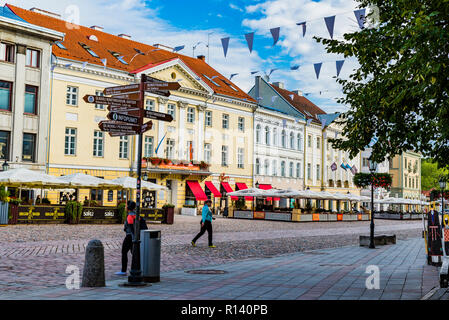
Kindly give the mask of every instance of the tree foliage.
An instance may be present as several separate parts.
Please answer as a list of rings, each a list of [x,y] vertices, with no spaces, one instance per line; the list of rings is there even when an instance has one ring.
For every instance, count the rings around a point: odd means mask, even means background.
[[[379,10],[379,25],[343,35],[344,41],[314,38],[325,45],[328,52],[342,54],[346,57],[356,57],[360,66],[348,79],[336,79],[342,86],[345,97],[337,101],[350,107],[349,111],[342,115],[341,122],[345,126],[343,134],[347,140],[331,139],[333,147],[349,151],[353,158],[369,144],[373,136],[379,139],[373,146],[373,158],[377,163],[409,149],[433,158],[443,167],[449,167],[449,99],[448,95],[449,83],[449,0],[358,0],[360,8],[377,6]],[[368,14],[367,21],[371,20],[374,14]]]
[[[438,164],[430,159],[423,159],[421,163],[421,190],[429,190],[433,188],[440,190],[439,183],[441,176],[447,176],[449,173],[449,171],[444,169],[438,168]]]

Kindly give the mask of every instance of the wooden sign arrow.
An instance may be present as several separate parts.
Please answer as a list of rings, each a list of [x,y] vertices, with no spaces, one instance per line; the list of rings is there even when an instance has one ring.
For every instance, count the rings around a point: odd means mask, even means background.
[[[159,120],[167,122],[171,122],[173,119],[173,118],[170,114],[162,113],[154,111],[147,110],[143,110],[144,112],[144,117],[156,120]]]
[[[145,88],[144,86],[145,91],[157,91],[161,90],[165,91],[172,90],[177,90],[181,87],[179,83],[177,82],[160,82],[162,83],[156,82],[145,82]]]
[[[138,125],[127,124],[122,122],[112,121],[101,121],[98,126],[102,131],[115,132],[130,132],[139,133],[140,129],[140,126]]]
[[[139,122],[139,117],[131,116],[129,115],[116,112],[110,112],[107,116],[107,118],[111,120],[116,121],[133,124],[138,124]]]
[[[143,133],[147,131],[152,129],[152,126],[153,124],[151,120],[142,125],[141,129],[141,133]]]
[[[108,107],[107,105],[107,110],[111,112],[115,112],[128,115],[137,117],[140,116],[140,108],[130,108],[118,106],[110,105]]]
[[[132,84],[128,85],[118,86],[105,88],[103,92],[106,95],[114,95],[132,92],[138,92],[140,89],[140,84]]]
[[[113,96],[114,98],[123,99],[139,100],[140,98],[139,94],[137,91],[136,93],[132,92],[130,93],[115,95]]]
[[[137,135],[138,133],[131,131],[127,132],[109,132],[109,134],[111,137],[126,136],[133,135]]]
[[[108,105],[114,105],[124,107],[135,107],[133,108],[139,107],[139,101],[135,100],[127,99],[119,99],[112,97],[108,97],[93,95],[85,95],[83,98],[84,101],[88,103],[92,103]]]

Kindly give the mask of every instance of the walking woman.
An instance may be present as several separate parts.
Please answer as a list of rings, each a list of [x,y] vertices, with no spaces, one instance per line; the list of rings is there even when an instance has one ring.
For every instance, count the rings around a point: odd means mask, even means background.
[[[217,247],[213,245],[212,238],[212,212],[210,209],[211,204],[211,200],[206,200],[202,210],[201,230],[200,231],[192,241],[191,244],[195,247],[196,245],[196,241],[205,233],[206,229],[208,233],[208,238],[209,248],[213,248]]]

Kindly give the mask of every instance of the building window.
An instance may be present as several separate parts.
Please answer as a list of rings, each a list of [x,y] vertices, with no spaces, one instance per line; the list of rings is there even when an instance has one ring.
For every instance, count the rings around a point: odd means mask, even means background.
[[[176,108],[175,110],[176,106],[173,104],[168,104],[167,107],[167,113],[171,115],[173,117],[173,121],[175,118],[175,112]]]
[[[298,133],[297,136],[297,149],[300,151],[302,151],[302,137],[300,133]]]
[[[212,111],[206,111],[205,114],[205,126],[210,127],[212,126]]]
[[[238,120],[238,129],[240,132],[244,132],[245,128],[245,119],[243,117],[239,117]]]
[[[93,156],[96,157],[103,157],[104,155],[104,133],[101,131],[96,131],[98,130],[94,131],[93,150]]]
[[[228,146],[222,146],[222,153],[221,162],[222,166],[228,166]]]
[[[299,178],[301,177],[301,163],[297,163],[296,166],[296,177]]]
[[[319,180],[320,178],[320,165],[316,165],[316,179]]]
[[[187,110],[187,122],[190,123],[194,123],[195,119],[195,109],[191,107],[190,106]]]
[[[277,162],[278,161],[274,160],[272,162],[272,174],[273,176],[277,176]]]
[[[40,53],[38,50],[28,49],[26,51],[26,66],[29,67],[39,68]]]
[[[281,164],[281,176],[284,177],[285,177],[286,173],[286,167],[285,169],[286,164],[285,161],[282,161]]]
[[[0,43],[0,60],[3,61],[10,62],[14,62],[15,48],[15,46],[11,44],[4,43]]]
[[[67,155],[76,155],[76,137],[77,129],[75,128],[66,128],[65,131],[65,145],[64,154]]]
[[[362,157],[362,166],[365,167],[369,167],[369,159],[364,157],[363,159]]]
[[[11,110],[12,92],[12,82],[0,81],[0,109],[2,110],[6,110],[10,111]]]
[[[173,139],[167,139],[166,152],[166,157],[169,159],[173,159],[174,157],[175,144],[175,140]]]
[[[95,104],[95,109],[102,110],[106,109],[105,108],[105,106],[101,104]],[[98,90],[96,90],[96,96],[104,96],[104,93],[102,91]]]
[[[23,161],[31,162],[35,162],[35,156],[36,138],[36,134],[24,133],[23,136],[23,144],[22,157]]]
[[[237,153],[237,167],[240,168],[244,168],[244,149],[242,148],[238,148]]]
[[[120,137],[119,146],[119,158],[122,159],[128,159],[128,140],[129,142],[128,136],[122,136]]]
[[[144,157],[152,157],[153,155],[154,138],[151,136],[145,136],[144,149]]]
[[[260,175],[260,160],[257,158],[256,157],[256,162],[255,167],[256,165],[255,172],[256,170],[256,175]]]
[[[66,101],[66,103],[67,105],[76,106],[78,105],[78,88],[76,87],[71,86],[67,86]]]
[[[318,136],[316,140],[317,144],[317,149],[320,149],[321,145],[320,141],[321,143],[321,140]]]
[[[211,144],[205,144],[204,147],[204,160],[206,163],[210,163],[211,161]]]
[[[277,146],[277,141],[278,143],[277,138],[278,140],[277,135],[277,130],[275,127],[273,130],[273,145],[276,146]]]
[[[10,140],[10,132],[6,131],[0,131],[0,159],[3,160],[9,160],[9,156]]]
[[[309,148],[312,147],[312,136],[310,135],[308,135],[308,142],[307,143]]]
[[[29,85],[25,85],[25,98],[24,109],[24,113],[33,114],[37,114],[37,105],[38,97],[37,99],[38,88],[34,86]]]
[[[310,180],[311,180],[312,176],[311,178],[311,165],[309,162],[307,165],[307,179]]]
[[[258,124],[256,127],[256,143],[260,143],[261,137],[261,126]]]
[[[224,129],[228,129],[229,127],[229,115],[227,114],[223,114],[222,117],[222,128]]]
[[[265,141],[266,145],[270,145],[270,130],[268,126],[266,127],[265,128]]]
[[[155,101],[151,99],[147,99],[145,103],[145,108],[146,110],[155,111]]]
[[[294,134],[292,131],[290,134],[290,147],[291,149],[295,149]]]
[[[264,171],[265,175],[267,175],[268,177],[269,173],[269,160],[265,160],[264,163]]]
[[[290,162],[289,167],[289,176],[292,177],[294,176],[294,166],[293,162]]]
[[[281,137],[281,146],[284,148],[286,148],[286,139],[287,139],[285,130],[282,130]]]

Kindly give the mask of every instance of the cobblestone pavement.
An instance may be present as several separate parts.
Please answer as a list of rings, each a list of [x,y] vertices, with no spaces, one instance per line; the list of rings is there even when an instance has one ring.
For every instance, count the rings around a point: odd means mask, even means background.
[[[217,245],[217,249],[208,249],[206,235],[198,241],[198,246],[194,248],[189,244],[194,235],[199,231],[199,217],[175,216],[175,225],[150,224],[148,228],[162,231],[161,271],[165,272],[267,257],[307,250],[357,245],[359,234],[367,234],[370,222],[299,223],[241,220],[217,218],[214,222],[214,241]],[[76,265],[82,270],[84,263],[84,250],[89,240],[96,238],[101,240],[105,248],[106,279],[113,280],[119,278],[113,274],[120,269],[121,243],[124,235],[122,225],[18,225],[0,228],[0,291],[5,293],[24,292],[50,287],[57,287],[64,283],[67,276],[65,270],[68,265]],[[377,220],[376,225],[376,233],[395,233],[399,240],[421,236],[421,223],[417,221],[397,221]]]
[[[206,268],[224,271],[224,274],[191,274],[181,270],[161,273],[161,281],[145,288],[128,288],[120,286],[126,279],[109,280],[105,288],[83,288],[76,290],[69,290],[61,285],[54,288],[21,292],[15,294],[6,292],[0,293],[0,299],[87,299],[92,300],[115,299],[127,299],[140,300],[144,299],[223,300],[241,299],[248,300],[273,300],[277,299],[288,300],[294,299],[305,300],[371,300],[375,299],[388,300],[412,300],[419,299],[437,285],[437,268],[426,265],[424,244],[421,238],[401,240],[395,245],[383,246],[373,249],[355,246],[285,254],[270,258],[256,258],[218,264]],[[377,266],[379,270],[379,288],[366,289],[367,278],[370,274],[366,272],[368,266]]]

